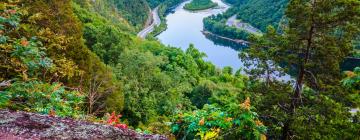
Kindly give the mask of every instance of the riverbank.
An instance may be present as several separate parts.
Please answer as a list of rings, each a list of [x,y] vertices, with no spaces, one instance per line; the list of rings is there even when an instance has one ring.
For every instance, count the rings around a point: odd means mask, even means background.
[[[244,40],[238,39],[234,39],[218,35],[208,31],[204,30],[202,31],[201,32],[205,35],[211,35],[225,40],[234,42],[239,44],[240,45],[248,45],[251,43],[249,42]]]
[[[249,33],[256,34],[260,34],[258,35],[262,34],[260,30],[252,26],[251,24],[247,23],[241,21],[236,18],[237,16],[237,14],[234,15],[227,19],[229,20],[226,21],[226,25],[232,27],[232,26],[238,28],[238,29],[242,29],[248,31]]]

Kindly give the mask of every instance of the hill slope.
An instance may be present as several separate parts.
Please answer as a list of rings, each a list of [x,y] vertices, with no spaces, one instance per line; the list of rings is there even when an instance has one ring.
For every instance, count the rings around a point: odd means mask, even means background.
[[[233,10],[237,12],[237,17],[245,22],[249,23],[259,29],[263,31],[265,31],[268,25],[272,25],[276,27],[278,26],[280,21],[283,17],[285,8],[286,8],[288,1],[289,0],[227,0],[227,2],[234,4],[234,6]]]

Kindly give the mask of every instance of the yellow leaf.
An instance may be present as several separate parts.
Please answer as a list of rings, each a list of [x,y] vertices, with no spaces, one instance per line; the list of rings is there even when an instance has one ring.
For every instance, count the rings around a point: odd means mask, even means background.
[[[245,102],[240,105],[241,107],[247,110],[250,110],[251,104],[250,105],[251,102],[249,97],[247,97],[245,101]]]
[[[261,140],[267,140],[267,137],[265,135],[261,134],[260,139]]]

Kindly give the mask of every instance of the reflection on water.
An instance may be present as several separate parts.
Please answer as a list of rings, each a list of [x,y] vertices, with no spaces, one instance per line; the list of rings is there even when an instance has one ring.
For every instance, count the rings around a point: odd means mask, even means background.
[[[214,42],[215,45],[221,46],[228,47],[234,50],[239,51],[243,50],[244,49],[248,48],[248,46],[246,45],[241,44],[236,42],[224,39],[216,36],[217,35],[208,34],[204,34],[206,38]]]

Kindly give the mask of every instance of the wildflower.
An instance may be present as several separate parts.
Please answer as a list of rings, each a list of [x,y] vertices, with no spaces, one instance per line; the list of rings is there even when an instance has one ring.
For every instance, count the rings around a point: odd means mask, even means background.
[[[18,11],[14,10],[10,9],[12,10],[8,10],[6,11],[10,14],[16,14],[16,12]]]
[[[109,118],[107,122],[107,123],[111,125],[116,124],[119,120],[115,113],[115,111],[113,112],[112,113]]]
[[[125,124],[115,124],[114,126],[118,128],[120,128],[125,129],[129,127]]]
[[[105,115],[109,117],[108,118],[107,122],[109,125],[113,125],[115,127],[124,129],[129,127],[125,124],[121,124],[119,118],[123,117],[122,116],[121,114],[117,115],[116,115],[115,111],[111,113],[111,115],[109,114]]]
[[[227,118],[226,117],[225,121],[229,122],[233,120],[233,118],[229,118],[231,117]]]
[[[51,117],[55,117],[56,115],[56,113],[52,108],[49,112],[49,116]]]
[[[199,125],[201,126],[204,125],[205,122],[204,117],[199,121]]]
[[[267,140],[267,137],[263,134],[261,134],[260,139],[261,140]]]
[[[263,124],[261,121],[257,120],[255,122],[257,126],[262,126]]]
[[[29,45],[29,43],[26,39],[22,39],[20,43],[21,45],[25,47]]]
[[[245,102],[240,105],[241,107],[247,110],[250,110],[251,104],[250,105],[251,102],[249,97],[247,97],[245,101]]]
[[[348,71],[344,74],[348,75],[346,76],[351,78],[356,76],[356,74],[355,73],[351,71]]]

